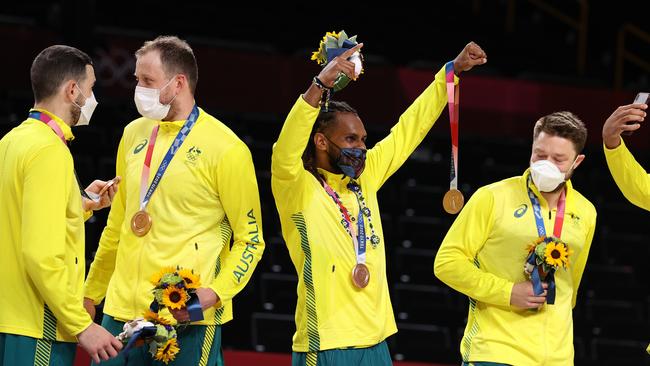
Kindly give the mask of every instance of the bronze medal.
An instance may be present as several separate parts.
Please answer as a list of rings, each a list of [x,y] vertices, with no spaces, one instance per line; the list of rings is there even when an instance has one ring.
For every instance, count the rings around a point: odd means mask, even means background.
[[[463,195],[459,190],[455,189],[451,189],[446,192],[443,198],[443,207],[446,212],[450,214],[457,214],[462,208],[464,204],[464,199]]]
[[[133,232],[136,236],[141,237],[147,234],[151,228],[152,224],[152,219],[150,215],[144,210],[139,210],[141,211],[136,212],[133,217],[131,221],[131,228]]]
[[[355,286],[360,289],[364,288],[368,285],[370,278],[370,273],[368,268],[365,264],[359,263],[353,267],[352,274],[352,281]]]

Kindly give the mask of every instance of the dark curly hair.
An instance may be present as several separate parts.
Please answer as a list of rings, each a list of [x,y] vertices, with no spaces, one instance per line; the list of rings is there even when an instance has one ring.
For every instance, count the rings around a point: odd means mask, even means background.
[[[314,143],[314,137],[315,133],[323,133],[331,128],[337,120],[338,113],[351,113],[358,115],[357,111],[355,109],[345,102],[339,101],[329,101],[328,111],[321,110],[313,126],[307,146],[302,156],[303,164],[304,168],[316,177],[317,180],[322,183],[323,179],[318,173],[315,165],[316,151]]]

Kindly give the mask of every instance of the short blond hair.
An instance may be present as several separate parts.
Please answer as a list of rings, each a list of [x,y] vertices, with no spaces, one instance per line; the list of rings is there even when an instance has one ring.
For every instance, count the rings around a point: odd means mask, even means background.
[[[194,94],[198,80],[198,66],[192,49],[186,41],[174,36],[160,36],[155,39],[150,41],[146,41],[141,48],[136,51],[135,56],[137,58],[146,53],[153,51],[159,51],[161,62],[166,75],[170,76],[173,74],[184,74],[187,78],[191,92]]]

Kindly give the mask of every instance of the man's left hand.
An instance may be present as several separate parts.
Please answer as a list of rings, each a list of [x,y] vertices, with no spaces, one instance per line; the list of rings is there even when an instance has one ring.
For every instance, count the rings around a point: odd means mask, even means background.
[[[205,310],[217,304],[220,300],[218,296],[212,289],[208,288],[198,288],[196,291],[202,310]],[[189,313],[185,307],[181,309],[170,309],[172,316],[179,322],[189,322],[190,320]]]
[[[469,42],[464,48],[459,55],[455,58],[454,63],[454,71],[456,75],[459,75],[461,72],[470,70],[475,66],[485,64],[487,61],[487,56],[480,46],[473,42]]]

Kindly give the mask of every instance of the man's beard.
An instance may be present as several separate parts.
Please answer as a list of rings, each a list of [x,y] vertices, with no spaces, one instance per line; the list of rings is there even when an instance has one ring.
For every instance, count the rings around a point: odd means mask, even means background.
[[[565,173],[565,181],[564,181],[558,185],[555,189],[548,193],[557,193],[564,189],[566,185],[566,182],[571,178],[574,171],[574,169],[572,169]]]
[[[555,189],[547,193],[557,193],[564,189],[566,185],[566,181],[565,181],[561,183]]]
[[[337,163],[339,159],[340,153],[338,154],[333,154],[329,148],[330,144],[328,144],[327,153],[329,162],[332,169],[332,173],[339,174],[343,174],[342,170],[340,168]]]
[[[71,119],[70,124],[71,122],[71,126],[75,126],[78,122],[81,114],[81,107],[79,107],[83,101],[83,99],[81,102],[77,100],[75,101],[76,105],[72,103],[70,113]]]

